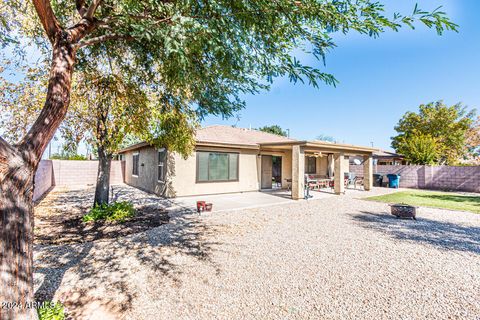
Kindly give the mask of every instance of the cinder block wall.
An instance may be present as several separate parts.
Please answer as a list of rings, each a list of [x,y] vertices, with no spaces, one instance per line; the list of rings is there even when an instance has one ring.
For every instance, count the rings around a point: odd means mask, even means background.
[[[459,166],[433,166],[411,165],[401,165],[397,166],[389,165],[375,165],[373,169],[374,173],[389,174],[401,174],[400,183],[400,187],[429,189],[448,190],[474,192],[480,192],[480,166],[474,166],[469,167]],[[363,175],[363,165],[350,165],[350,171],[360,176]]]
[[[52,160],[42,160],[39,164],[35,175],[34,182],[35,183],[34,190],[33,201],[37,200],[53,186],[53,167]]]
[[[55,185],[58,186],[67,186],[65,187],[73,186],[92,185],[96,183],[97,172],[98,170],[98,161],[84,161],[62,160],[53,160],[53,169]],[[110,184],[116,184],[123,183],[123,173],[121,161],[112,161],[110,173]]]
[[[96,182],[98,167],[98,161],[57,160],[42,160],[39,164],[35,177],[35,184],[33,200],[37,200],[53,186],[72,187],[79,186],[94,185]],[[124,182],[124,163],[121,161],[112,161],[110,175],[110,184],[119,184]]]

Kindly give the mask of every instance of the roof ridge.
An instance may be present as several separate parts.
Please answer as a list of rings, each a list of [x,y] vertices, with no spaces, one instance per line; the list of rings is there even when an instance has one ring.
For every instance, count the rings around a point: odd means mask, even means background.
[[[266,135],[268,135],[285,139],[295,141],[293,138],[273,133],[263,131],[258,128],[250,128],[238,127],[231,125],[226,125],[217,124],[213,125],[209,125],[201,128],[200,130],[210,128],[217,127],[221,127],[233,129],[244,132],[254,131]]]

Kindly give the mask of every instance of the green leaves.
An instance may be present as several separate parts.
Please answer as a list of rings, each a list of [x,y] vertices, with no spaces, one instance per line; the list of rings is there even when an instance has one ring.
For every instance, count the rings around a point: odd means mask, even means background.
[[[124,222],[130,218],[135,216],[136,212],[132,203],[125,201],[121,202],[116,202],[108,204],[96,205],[85,215],[81,218],[85,222],[90,222],[102,220],[109,221],[113,221]]]
[[[266,126],[258,128],[258,130],[282,136],[287,136],[287,131],[282,129],[279,125],[272,125],[270,126]]]
[[[65,318],[64,306],[59,302],[57,302],[45,301],[37,310],[39,320],[64,320]]]
[[[468,112],[466,108],[459,104],[448,107],[441,101],[419,106],[419,113],[407,112],[394,128],[399,134],[392,138],[392,146],[398,152],[414,159],[427,159],[426,152],[434,147],[435,151],[428,159],[430,161],[435,158],[434,163],[447,164],[451,165],[455,164],[468,152],[467,145],[467,134],[470,132],[475,114],[475,110]],[[421,150],[422,156],[415,154],[416,150]]]
[[[397,151],[405,156],[405,158],[408,162],[412,164],[427,165],[433,165],[438,163],[442,152],[442,147],[437,138],[435,138],[430,135],[414,135],[408,138],[404,137],[400,138],[401,142],[399,148]]]
[[[413,27],[417,21],[438,30],[456,30],[456,25],[450,22],[445,13],[439,10],[428,12],[415,7],[412,14],[408,16],[394,13],[388,18],[383,4],[366,0],[323,1],[313,0],[294,1],[288,0],[265,1],[261,0],[219,0],[199,1],[187,0],[171,2],[153,0],[149,1],[107,1],[101,6],[96,18],[102,23],[86,40],[107,34],[116,34],[127,40],[108,41],[108,49],[114,58],[123,64],[123,70],[136,75],[137,79],[145,83],[155,83],[167,94],[176,96],[191,109],[196,111],[200,118],[209,113],[230,116],[243,106],[240,97],[246,94],[253,94],[269,88],[269,84],[276,78],[286,76],[293,82],[307,83],[315,87],[323,83],[336,86],[337,82],[334,76],[324,72],[318,67],[301,63],[296,57],[298,50],[311,54],[324,63],[326,55],[335,45],[330,36],[334,32],[348,33],[354,31],[374,37],[378,36],[387,29],[397,30],[403,25]],[[100,49],[101,43],[81,49],[86,61]],[[58,8],[67,0],[55,0]]]
[[[411,14],[389,13],[380,1],[362,0],[338,0],[332,1],[310,0],[293,1],[289,0],[210,0],[206,1],[190,0],[173,1],[155,0],[142,1],[126,0],[103,0],[95,13],[95,25],[77,44],[77,75],[72,102],[74,110],[65,122],[64,133],[73,141],[78,141],[81,135],[96,126],[94,119],[102,115],[98,111],[108,111],[104,127],[109,127],[109,150],[115,149],[127,133],[145,137],[156,144],[164,143],[183,153],[191,149],[191,137],[197,121],[209,114],[230,117],[245,106],[243,99],[245,95],[267,90],[276,77],[286,77],[293,83],[305,83],[317,87],[322,83],[334,86],[339,82],[315,63],[305,64],[297,58],[299,52],[310,54],[325,64],[326,55],[335,45],[331,34],[355,32],[376,37],[389,29],[397,31],[402,26],[414,27],[420,22],[441,34],[444,30],[458,30],[439,7],[429,13],[416,6]],[[0,10],[0,39],[17,34],[39,46],[47,59],[50,57],[50,45],[31,5],[26,6],[19,1],[13,0]],[[57,21],[63,30],[73,30],[82,20],[72,0],[50,0]],[[88,78],[97,72],[103,77],[110,73],[103,81]],[[177,140],[165,137],[172,133],[176,134]],[[91,141],[99,141],[99,137],[92,135]],[[88,120],[78,124],[79,118]],[[157,133],[160,138],[153,137],[152,132]]]

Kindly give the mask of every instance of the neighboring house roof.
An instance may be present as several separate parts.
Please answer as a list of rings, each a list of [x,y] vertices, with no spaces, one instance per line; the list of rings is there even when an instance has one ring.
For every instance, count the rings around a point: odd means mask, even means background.
[[[383,150],[379,150],[379,151],[373,153],[374,158],[404,158],[404,156],[403,155],[392,152],[387,151]]]
[[[137,149],[148,146],[150,145],[146,142],[141,142],[129,146],[118,151],[118,155],[119,154],[129,151]]]

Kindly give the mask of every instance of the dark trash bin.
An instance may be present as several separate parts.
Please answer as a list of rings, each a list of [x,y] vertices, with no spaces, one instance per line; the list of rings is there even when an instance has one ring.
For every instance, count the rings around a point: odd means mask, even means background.
[[[383,179],[383,175],[381,174],[373,174],[373,186],[377,187],[381,187],[382,185]]]
[[[389,180],[389,187],[392,188],[399,188],[400,179],[400,175],[396,174],[388,174],[387,176]]]

